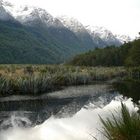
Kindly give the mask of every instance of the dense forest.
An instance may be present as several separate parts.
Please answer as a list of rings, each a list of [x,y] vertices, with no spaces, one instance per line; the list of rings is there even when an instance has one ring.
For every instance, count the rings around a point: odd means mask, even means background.
[[[89,46],[84,47],[84,45],[82,45],[81,41],[79,41],[75,35],[67,29],[51,28],[43,27],[42,25],[35,27],[28,27],[20,24],[19,22],[15,21],[1,21],[0,19],[0,64],[53,64],[62,63],[72,57],[80,53],[86,52],[86,51],[91,49],[91,47]]]
[[[131,42],[126,43],[119,47],[111,46],[109,46],[105,48],[96,48],[95,50],[87,52],[87,53],[82,54],[78,55],[71,60],[68,64],[79,66],[125,66],[140,66],[140,39],[137,39]]]

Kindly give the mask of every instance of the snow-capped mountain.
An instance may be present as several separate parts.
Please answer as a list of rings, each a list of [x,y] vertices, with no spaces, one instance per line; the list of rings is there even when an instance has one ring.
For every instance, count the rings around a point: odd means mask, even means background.
[[[18,21],[23,24],[26,25],[31,25],[35,23],[35,22],[38,23],[42,23],[46,25],[47,26],[63,26],[62,23],[55,18],[51,15],[45,10],[41,8],[32,6],[17,6],[10,4],[12,3],[7,2],[3,2],[3,6],[6,11]]]
[[[115,35],[115,36],[122,44],[126,42],[126,43],[132,41],[133,39],[129,37],[131,36],[125,35]]]
[[[16,17],[17,20],[23,24],[29,25],[35,22],[37,22],[45,24],[47,26],[64,26],[56,19],[52,17],[54,16],[52,16],[45,10],[41,8],[33,7],[29,7],[25,6],[24,8],[23,6]]]
[[[12,4],[9,2],[2,0],[0,0],[0,19],[3,20],[15,20],[19,22],[24,25],[32,26],[36,25],[35,26],[39,25],[45,27],[61,28],[66,29],[66,28],[76,35],[77,38],[81,41],[84,46],[89,46],[90,48],[97,47],[103,47],[111,45],[121,46],[120,45],[125,42],[131,41],[131,38],[127,36],[123,35],[115,35],[110,31],[107,29],[103,27],[91,26],[85,26],[77,20],[73,18],[69,18],[65,16],[63,16],[55,18],[45,10],[41,8],[29,6],[16,6]]]
[[[96,44],[96,41],[92,39],[92,37],[86,29],[83,24],[78,21],[78,20],[74,18],[70,18],[66,16],[59,16],[61,17],[57,17],[63,24],[63,25],[75,34],[79,40],[81,40],[85,46],[87,45],[91,46],[92,49],[92,46],[98,46],[98,44]]]
[[[0,42],[0,52],[1,56],[0,63],[44,63],[50,63],[48,64],[57,63],[62,63],[70,59],[74,56],[78,54],[86,52],[92,50],[96,47],[105,47],[108,45],[114,45],[118,46],[119,45],[128,38],[123,37],[119,36],[114,36],[111,32],[106,29],[100,27],[96,28],[90,28],[85,26],[74,18],[60,17],[58,18],[54,17],[45,10],[41,8],[29,6],[17,6],[8,2],[4,0],[0,0],[0,36],[2,36],[2,42]],[[121,37],[121,42],[120,40]]]
[[[91,39],[92,39],[92,40],[97,47],[104,47],[112,45],[119,46],[125,42],[127,42],[131,41],[131,38],[129,36],[123,35],[116,35],[114,34],[110,31],[104,27],[92,26],[85,26],[76,19],[72,18],[68,18],[67,16],[60,16],[62,17],[57,17],[63,24],[66,27],[77,35],[77,37],[81,36],[83,34],[87,36]],[[86,36],[83,36],[83,40],[84,38]]]
[[[93,38],[93,39],[98,37],[99,38],[104,42],[104,44],[108,45],[106,46],[113,45],[120,46],[122,43],[113,33],[104,27],[92,26],[88,26],[90,25],[86,26],[86,28],[90,34]]]
[[[91,49],[86,46],[83,45],[81,41],[77,38],[75,34],[68,29],[56,18],[55,18],[49,14],[46,10],[40,8],[27,6],[16,6],[8,2],[4,2],[0,0],[2,9],[0,21],[0,35],[2,38],[2,42],[0,42],[0,63],[44,63],[52,63],[61,63],[67,60],[80,53],[82,53]],[[9,21],[7,17],[12,17],[12,21]]]
[[[57,17],[63,24],[64,26],[68,28],[72,31],[76,33],[85,32],[88,34],[87,30],[85,28],[83,24],[82,26],[82,22],[81,24],[77,19],[73,18],[70,18],[66,16],[59,16],[61,17]]]

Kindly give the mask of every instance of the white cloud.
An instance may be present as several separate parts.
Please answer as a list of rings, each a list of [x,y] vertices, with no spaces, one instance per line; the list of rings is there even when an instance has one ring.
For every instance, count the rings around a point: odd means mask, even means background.
[[[61,15],[66,15],[74,17],[81,21],[84,24],[89,24],[97,26],[104,26],[110,29],[114,32],[120,34],[128,34],[134,37],[140,30],[140,4],[140,0],[11,0],[9,1],[14,2],[17,4],[26,4],[38,6],[44,8],[50,13],[54,16]]]

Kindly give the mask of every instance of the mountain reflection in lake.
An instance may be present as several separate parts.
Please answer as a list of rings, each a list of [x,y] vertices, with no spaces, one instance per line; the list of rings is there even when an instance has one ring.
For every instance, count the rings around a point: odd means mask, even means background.
[[[56,140],[54,139],[61,140],[91,140],[94,135],[96,138],[103,139],[100,133],[97,129],[101,129],[101,126],[98,115],[101,115],[103,117],[111,115],[110,111],[114,111],[115,108],[120,108],[120,101],[123,101],[130,109],[134,109],[133,102],[129,99],[125,99],[117,92],[112,89],[110,85],[104,84],[100,85],[98,84],[93,86],[71,87],[67,88],[63,90],[44,95],[37,97],[31,97],[25,96],[27,97],[16,96],[1,98],[0,101],[0,129],[1,127],[0,136],[0,140]]]

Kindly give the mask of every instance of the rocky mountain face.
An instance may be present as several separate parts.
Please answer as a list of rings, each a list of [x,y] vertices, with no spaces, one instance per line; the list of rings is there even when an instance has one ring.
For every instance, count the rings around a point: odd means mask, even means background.
[[[18,7],[6,1],[0,0],[0,59],[0,63],[61,63],[71,58],[77,54],[91,50],[97,47],[104,47],[108,45],[113,45],[118,46],[122,44],[125,39],[128,41],[129,40],[127,37],[115,36],[109,31],[102,28],[94,29],[86,25],[86,27],[76,20],[76,19],[64,17],[59,17],[55,18],[45,10],[41,8],[28,6],[20,6]]]

